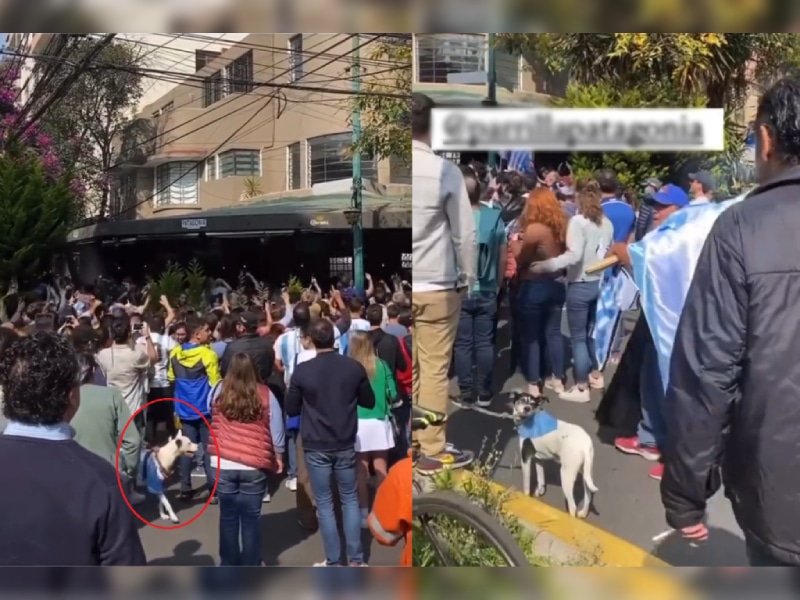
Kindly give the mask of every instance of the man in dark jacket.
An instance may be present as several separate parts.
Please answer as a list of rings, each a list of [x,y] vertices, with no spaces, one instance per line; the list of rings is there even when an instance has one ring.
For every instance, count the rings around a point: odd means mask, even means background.
[[[262,383],[268,383],[274,366],[275,356],[273,346],[275,340],[268,336],[261,336],[257,333],[259,320],[258,315],[251,312],[242,312],[236,325],[237,338],[228,344],[223,354],[221,362],[221,374],[225,377],[229,365],[234,356],[239,353],[247,354],[253,361],[256,366],[258,374]]]
[[[146,560],[138,532],[137,519],[128,507],[118,485],[116,469],[104,459],[79,445],[68,422],[77,414],[80,401],[78,361],[69,341],[53,333],[40,332],[16,341],[6,348],[0,358],[0,385],[4,392],[3,412],[9,423],[0,439],[0,483],[4,492],[0,499],[0,566],[144,566]]]
[[[701,540],[708,536],[704,521],[707,497],[714,491],[715,470],[721,465],[722,478],[737,520],[744,533],[749,559],[753,566],[800,565],[800,484],[796,460],[800,443],[800,361],[800,338],[797,334],[794,299],[800,297],[800,237],[796,233],[800,210],[800,79],[782,79],[763,95],[758,107],[756,122],[756,163],[760,185],[745,200],[727,209],[716,221],[702,250],[676,333],[666,402],[668,444],[661,490],[668,523],[689,539]]]
[[[400,342],[396,336],[387,333],[382,329],[383,317],[383,307],[378,304],[372,304],[367,308],[366,315],[366,319],[369,323],[370,327],[368,334],[372,342],[378,357],[389,365],[395,375],[400,372],[404,371],[407,367],[406,363],[399,345]]]

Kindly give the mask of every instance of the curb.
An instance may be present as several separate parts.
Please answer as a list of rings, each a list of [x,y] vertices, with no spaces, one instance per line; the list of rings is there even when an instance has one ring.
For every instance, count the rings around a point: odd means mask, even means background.
[[[585,521],[571,517],[565,512],[554,508],[535,498],[527,497],[517,490],[492,482],[488,482],[491,488],[499,494],[509,495],[503,507],[521,522],[535,531],[541,532],[562,547],[568,547],[580,553],[595,553],[602,567],[647,567],[632,569],[611,569],[591,567],[570,567],[569,572],[578,571],[605,587],[627,592],[617,597],[646,597],[650,600],[682,599],[687,600],[698,595],[695,591],[666,570],[670,565],[631,543]],[[456,478],[479,478],[473,472],[463,471]]]

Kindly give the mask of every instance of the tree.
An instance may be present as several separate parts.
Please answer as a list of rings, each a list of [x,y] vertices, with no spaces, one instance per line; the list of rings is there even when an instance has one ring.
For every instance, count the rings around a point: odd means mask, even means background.
[[[34,125],[28,128],[22,136],[18,135],[20,119],[20,108],[15,101],[18,94],[16,87],[17,73],[7,67],[0,70],[0,288],[16,293],[23,284],[41,275],[49,269],[53,255],[64,246],[67,234],[81,216],[85,190],[82,184],[61,161],[51,137],[43,133]]]
[[[410,165],[411,158],[410,103],[412,80],[412,34],[386,34],[369,46],[367,62],[375,66],[362,77],[362,94],[353,99],[353,109],[361,112],[361,140],[350,148],[352,153],[360,152],[377,159],[395,157]]]
[[[111,182],[107,174],[114,165],[118,154],[116,146],[133,119],[135,110],[143,94],[143,75],[140,69],[146,60],[146,48],[133,42],[120,40],[113,43],[102,51],[92,67],[82,74],[68,90],[64,97],[41,118],[40,127],[51,136],[63,160],[85,183],[90,192],[87,196],[89,213],[99,217],[107,216],[111,191]],[[65,54],[63,62],[33,100],[32,110],[47,98],[73,70],[73,66],[95,46],[96,42],[87,38],[74,41]],[[41,67],[48,69],[46,61]]]
[[[725,180],[742,156],[746,125],[738,119],[749,90],[774,80],[779,74],[795,69],[800,62],[800,40],[793,34],[751,33],[687,33],[521,34],[498,34],[498,43],[509,51],[538,56],[547,68],[554,72],[569,72],[573,90],[561,105],[588,107],[610,104],[585,102],[593,95],[612,99],[614,106],[638,106],[632,100],[638,95],[642,106],[706,107],[726,109],[726,152],[693,157],[698,164],[716,171]],[[602,162],[614,162],[614,157],[606,157]],[[675,162],[679,164],[687,159],[685,155]]]

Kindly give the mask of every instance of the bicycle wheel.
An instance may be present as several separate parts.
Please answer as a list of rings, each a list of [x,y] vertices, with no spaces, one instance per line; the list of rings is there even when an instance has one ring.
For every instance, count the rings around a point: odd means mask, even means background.
[[[427,536],[434,536],[429,525],[434,517],[444,516],[477,533],[495,549],[509,567],[526,566],[530,564],[525,554],[511,535],[497,519],[462,495],[451,492],[432,492],[413,497],[413,512],[415,519],[419,520]],[[429,539],[437,554],[443,551],[436,540]],[[455,566],[483,566],[481,565],[451,565]],[[439,558],[447,562],[440,553]]]

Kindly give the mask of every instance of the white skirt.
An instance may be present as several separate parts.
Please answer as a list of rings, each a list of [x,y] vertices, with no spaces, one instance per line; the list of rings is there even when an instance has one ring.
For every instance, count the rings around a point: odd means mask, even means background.
[[[385,451],[394,447],[395,443],[393,429],[391,424],[388,420],[368,419],[358,419],[358,430],[355,448],[357,452]]]

